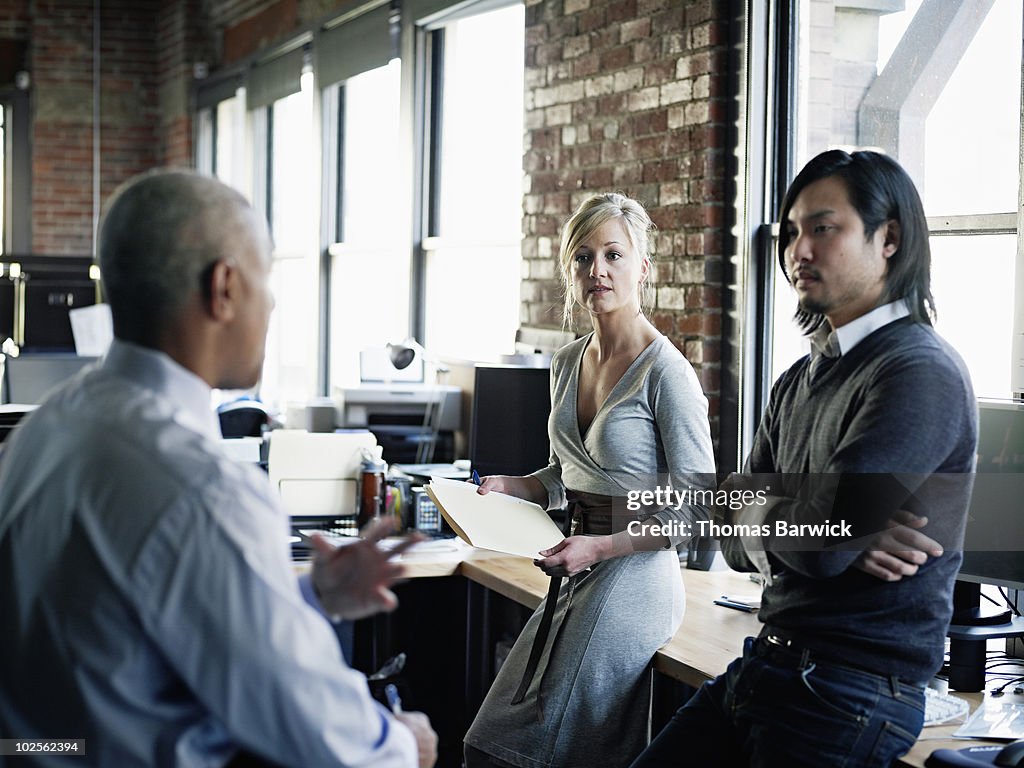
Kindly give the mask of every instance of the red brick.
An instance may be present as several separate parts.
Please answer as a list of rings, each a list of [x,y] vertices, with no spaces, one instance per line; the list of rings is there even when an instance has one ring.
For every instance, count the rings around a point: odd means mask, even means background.
[[[589,189],[598,190],[607,190],[613,185],[613,173],[611,169],[607,167],[588,170],[584,172],[584,186]]]
[[[226,29],[223,36],[224,53],[223,58],[225,63],[231,63],[270,46],[273,42],[281,40],[294,31],[298,23],[297,0],[279,0],[270,6]]]
[[[619,22],[634,19],[637,14],[637,5],[636,0],[619,0],[608,4],[607,11],[607,19],[609,23]]]
[[[633,49],[629,46],[620,46],[604,52],[600,55],[600,72],[605,73],[624,68],[633,63]]]
[[[597,102],[597,114],[604,116],[612,116],[616,117],[625,113],[626,101],[626,95],[621,94],[613,94],[599,98]]]
[[[598,7],[589,9],[580,13],[578,17],[578,30],[580,33],[594,31],[603,28],[606,23],[606,15],[604,7]]]

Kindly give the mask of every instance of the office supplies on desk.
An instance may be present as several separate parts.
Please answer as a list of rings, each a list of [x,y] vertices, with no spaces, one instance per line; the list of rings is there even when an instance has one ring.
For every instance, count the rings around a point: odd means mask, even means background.
[[[485,549],[533,558],[542,550],[552,547],[564,538],[558,527],[540,506],[518,498],[496,492],[480,495],[473,484],[435,477],[425,489],[458,536],[471,545]]]
[[[392,465],[392,470],[417,478],[421,478],[428,481],[433,477],[439,477],[456,480],[465,480],[470,478],[470,471],[453,463],[428,463],[414,464],[401,463]]]
[[[362,462],[362,450],[379,451],[375,438],[369,431],[358,431],[339,433],[312,433],[301,430],[275,430],[270,434],[269,471],[271,483],[279,491],[285,511],[294,519],[334,519],[356,515],[358,488]]]
[[[750,613],[757,611],[758,608],[745,603],[732,601],[723,596],[722,598],[713,600],[715,605],[726,607]]]
[[[441,515],[435,502],[422,487],[415,487],[411,489],[412,495],[412,527],[419,531],[429,534],[440,534],[442,530],[442,520]]]
[[[984,744],[972,746],[957,750],[949,749],[940,749],[933,751],[924,764],[929,768],[974,768],[981,766],[996,765],[995,760],[1004,747],[998,744]]]
[[[113,339],[112,317],[109,305],[104,303],[100,303],[84,307],[70,308],[68,312],[76,354],[83,356],[93,356],[98,357],[104,355],[111,344]]]
[[[958,719],[965,719],[969,714],[970,706],[968,701],[948,693],[943,693],[931,687],[925,687],[925,714],[924,727],[940,725]]]
[[[999,698],[986,696],[982,703],[964,724],[953,735],[958,738],[1005,739],[1024,739],[1024,695],[1012,694]]]
[[[234,460],[244,463],[259,464],[261,460],[262,438],[256,437],[239,437],[221,440],[221,446],[225,453]]]

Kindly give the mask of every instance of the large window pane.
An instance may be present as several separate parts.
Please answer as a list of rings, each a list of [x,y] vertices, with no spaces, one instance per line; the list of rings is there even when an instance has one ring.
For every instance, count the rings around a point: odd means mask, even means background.
[[[460,20],[444,27],[444,61],[441,114],[439,208],[438,247],[427,257],[426,345],[438,353],[469,358],[486,358],[513,351],[518,318],[523,179],[522,162],[523,131],[524,7],[518,5]]]
[[[936,302],[938,316],[935,327],[963,357],[969,369],[977,397],[1010,397],[1011,349],[1013,336],[1015,235],[949,236],[931,238],[932,260],[932,292]],[[773,381],[800,357],[809,352],[809,343],[792,320],[796,305],[796,294],[776,266],[774,305],[772,376]]]
[[[965,49],[936,97],[923,122],[923,172],[917,168],[915,177],[928,215],[1007,212],[1016,210],[1020,165],[1006,160],[1018,156],[1020,132],[1021,47],[1024,8],[1018,0],[996,0],[985,13],[986,2],[978,2],[975,11],[981,24],[951,23],[944,40],[974,37],[959,43]],[[921,10],[922,0],[908,0],[905,11],[880,17],[880,60],[903,39],[912,18]],[[921,20],[938,21],[926,13]]]
[[[915,180],[929,215],[1016,211],[1020,164],[1013,162],[1019,151],[1022,21],[1024,8],[1018,0],[969,3],[958,13],[950,12],[961,4],[907,0],[903,12],[872,10],[835,0],[803,0],[799,4],[801,32],[797,71],[797,170],[818,152],[833,147],[877,147],[900,160]]]
[[[217,177],[226,183],[238,189],[248,189],[249,185],[247,175],[244,171],[246,165],[244,153],[245,144],[244,97],[235,96],[218,103],[216,107],[216,135],[215,139],[216,149],[214,173]]]
[[[319,184],[315,155],[316,139],[314,128],[311,77],[303,76],[303,90],[274,103],[272,113],[270,219],[275,245],[272,284],[276,305],[271,321],[261,393],[264,400],[282,409],[290,402],[305,402],[316,394],[318,319],[319,297],[318,288],[319,240],[318,236]]]
[[[359,382],[359,350],[369,347],[383,348],[388,342],[399,342],[407,336],[409,324],[409,280],[410,274],[409,215],[403,214],[399,142],[400,62],[396,58],[388,65],[348,79],[342,88],[343,118],[341,122],[342,168],[343,174],[340,224],[341,246],[332,257],[331,290],[331,386],[348,386]]]
[[[1014,301],[1014,268],[1016,245],[1016,235],[998,235],[994,236],[932,237],[932,289],[936,302],[938,318],[935,327],[959,352],[967,364],[978,397],[1010,397],[1010,388]]]
[[[1020,184],[1022,4],[1017,0],[1000,0],[957,3],[932,0],[908,0],[904,3],[848,3],[843,0],[796,0],[800,25],[797,61],[794,172],[819,152],[832,147],[881,149],[900,161],[914,179],[930,218],[1017,212]],[[1017,236],[988,234],[980,228],[983,218],[962,219],[961,235],[932,236],[933,286],[939,317],[936,327],[965,358],[979,395],[1009,395],[1014,305],[1024,299],[1014,293]],[[776,285],[772,364],[776,377],[801,351],[799,336],[789,321],[795,301],[787,285]]]

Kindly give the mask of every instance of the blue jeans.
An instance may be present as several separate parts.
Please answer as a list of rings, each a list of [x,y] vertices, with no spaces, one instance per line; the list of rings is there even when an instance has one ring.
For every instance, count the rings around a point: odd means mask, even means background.
[[[631,768],[660,768],[668,766],[699,766],[768,768],[888,766],[912,747],[922,727],[924,710],[923,688],[890,677],[816,660],[808,654],[777,648],[764,639],[746,638],[743,656],[731,663],[725,674],[703,685],[636,760]]]

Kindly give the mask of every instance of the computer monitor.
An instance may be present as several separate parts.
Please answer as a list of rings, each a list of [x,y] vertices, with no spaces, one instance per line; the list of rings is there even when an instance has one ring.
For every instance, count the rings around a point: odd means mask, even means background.
[[[1021,505],[1024,498],[1024,402],[1005,400],[979,399],[979,436],[977,470],[965,534],[964,557],[958,579],[969,583],[998,585],[1014,589],[1024,589],[1024,517],[1021,513]]]
[[[7,356],[4,365],[3,386],[0,400],[5,403],[30,404],[39,404],[50,391],[73,376],[86,366],[96,361],[97,357],[82,356],[62,353],[23,353],[17,357]]]
[[[979,400],[979,437],[976,475],[969,509],[963,549],[963,560],[954,591],[954,612],[950,628],[949,683],[952,688],[962,691],[980,691],[986,684],[987,640],[1024,635],[1024,620],[1011,618],[1010,611],[980,603],[981,585],[993,585],[1014,589],[1024,589],[1024,519],[1021,514],[1021,504],[1024,497],[1024,402],[1005,400]]]
[[[482,476],[496,474],[525,475],[548,465],[550,450],[547,423],[550,412],[550,373],[548,368],[479,364],[475,367],[475,377],[470,440],[470,458],[472,467]]]

